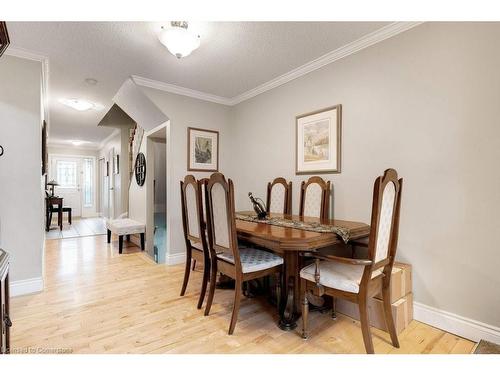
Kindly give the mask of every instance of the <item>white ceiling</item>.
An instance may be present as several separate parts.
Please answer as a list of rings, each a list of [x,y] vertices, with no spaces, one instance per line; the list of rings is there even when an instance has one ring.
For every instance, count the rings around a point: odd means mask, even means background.
[[[226,22],[190,23],[190,28],[199,33],[201,38],[201,47],[189,56],[180,60],[171,55],[159,42],[156,36],[162,24],[143,22],[7,22],[12,47],[22,48],[48,57],[50,65],[49,88],[50,133],[49,138],[51,143],[72,139],[88,140],[97,144],[110,134],[113,129],[97,127],[99,121],[112,104],[112,98],[124,81],[131,75],[143,77],[227,98],[238,96],[325,54],[348,44],[387,25],[383,22]],[[74,97],[104,104],[104,110],[78,112],[59,103],[57,99]],[[98,84],[94,86],[85,83],[85,77],[98,79]]]

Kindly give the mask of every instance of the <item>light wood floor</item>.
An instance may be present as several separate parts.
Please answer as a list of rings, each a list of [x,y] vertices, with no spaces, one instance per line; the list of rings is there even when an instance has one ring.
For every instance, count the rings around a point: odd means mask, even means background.
[[[73,218],[71,226],[68,222],[66,215],[64,216],[63,223],[63,231],[60,230],[57,224],[57,214],[55,214],[52,220],[52,224],[49,231],[45,233],[45,239],[53,239],[70,238],[97,235],[102,235],[106,234],[105,219],[97,217],[91,218]]]
[[[272,307],[263,299],[243,299],[237,326],[233,336],[227,336],[232,304],[233,291],[217,289],[210,317],[205,317],[196,307],[197,295],[202,273],[198,271],[193,274],[185,297],[179,295],[184,266],[156,265],[132,245],[124,250],[124,255],[118,255],[116,239],[111,245],[106,244],[105,235],[57,240],[47,240],[45,262],[45,291],[38,294],[13,298],[11,314],[13,321],[11,348],[67,348],[76,353],[365,353],[359,323],[341,315],[334,323],[327,314],[311,313],[311,339],[303,341],[296,331],[285,332],[276,327],[277,315]],[[372,328],[376,353],[470,353],[475,343],[421,323],[414,321],[400,336],[401,349],[391,347],[388,334]]]

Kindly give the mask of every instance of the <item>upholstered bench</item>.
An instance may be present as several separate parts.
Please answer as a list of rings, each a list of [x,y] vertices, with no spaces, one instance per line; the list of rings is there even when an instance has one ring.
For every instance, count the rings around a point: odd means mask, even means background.
[[[119,218],[106,221],[107,235],[107,242],[110,243],[111,241],[111,234],[113,233],[119,236],[119,253],[122,254],[123,244],[123,236],[126,236],[127,241],[130,241],[130,234],[140,234],[141,246],[141,250],[144,250],[145,245],[145,231],[146,227],[143,223],[127,218]]]

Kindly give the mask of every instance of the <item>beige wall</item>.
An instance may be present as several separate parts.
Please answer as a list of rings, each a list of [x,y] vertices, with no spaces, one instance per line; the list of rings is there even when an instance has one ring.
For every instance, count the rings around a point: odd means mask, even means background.
[[[342,153],[342,174],[322,175],[334,183],[334,217],[369,222],[373,180],[388,167],[396,168],[404,179],[398,259],[412,264],[414,268],[413,282],[415,301],[492,325],[500,326],[500,258],[493,234],[500,228],[500,175],[497,170],[500,157],[500,50],[498,46],[500,24],[427,23],[408,31],[233,107],[231,111],[231,124],[221,141],[223,146],[230,145],[229,153],[222,153],[223,170],[235,181],[237,209],[250,208],[246,195],[249,190],[264,199],[266,182],[277,176],[283,176],[293,181],[293,212],[298,213],[299,182],[309,176],[295,176],[295,115],[338,104],[343,104]]]
[[[179,181],[184,179],[187,173],[194,174],[196,178],[209,177],[210,173],[187,171],[187,127],[195,127],[219,131],[220,163],[219,168],[221,172],[226,173],[229,169],[231,159],[223,156],[229,154],[231,140],[229,136],[229,130],[231,125],[229,121],[229,107],[148,88],[143,88],[144,92],[163,112],[170,120],[170,129],[167,133],[167,173],[170,179],[167,188],[167,210],[170,220],[167,226],[167,235],[170,239],[170,247],[167,251],[167,263],[178,262],[185,253],[185,244],[183,238],[180,197],[180,188]]]
[[[41,167],[41,125],[43,117],[41,109],[41,63],[34,61],[3,55],[0,59],[0,143],[4,148],[5,153],[0,158],[0,246],[11,254],[11,269],[12,293],[15,294],[28,291],[33,292],[43,287],[42,274],[43,240],[44,233],[43,198]],[[23,281],[23,285],[17,285],[16,281]]]

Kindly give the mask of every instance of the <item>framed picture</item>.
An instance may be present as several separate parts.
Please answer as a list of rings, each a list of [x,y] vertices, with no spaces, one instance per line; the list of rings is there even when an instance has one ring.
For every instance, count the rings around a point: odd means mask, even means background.
[[[42,155],[42,176],[47,174],[48,170],[48,162],[47,141],[47,125],[45,120],[44,119],[42,126],[42,143],[41,147]]]
[[[341,169],[341,105],[338,105],[302,115],[296,117],[296,174],[305,174],[340,173]]]
[[[6,23],[5,21],[0,21],[0,57],[4,53],[8,46],[9,46],[10,42],[8,33]]]
[[[218,167],[219,133],[216,131],[194,128],[189,127],[188,130],[188,171],[202,171],[213,172],[218,171]]]

